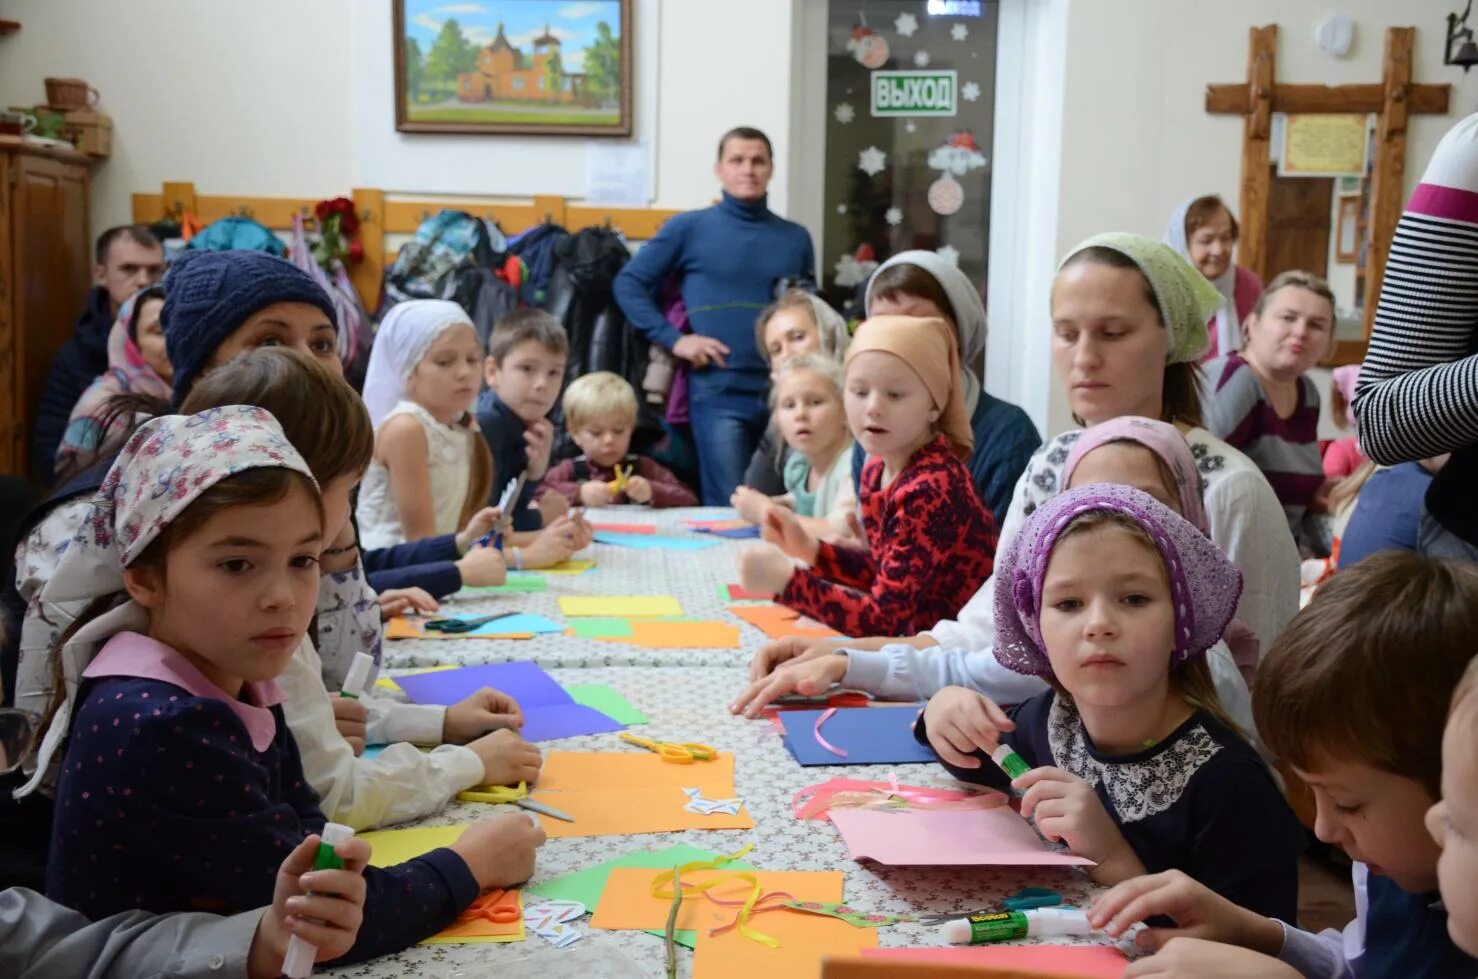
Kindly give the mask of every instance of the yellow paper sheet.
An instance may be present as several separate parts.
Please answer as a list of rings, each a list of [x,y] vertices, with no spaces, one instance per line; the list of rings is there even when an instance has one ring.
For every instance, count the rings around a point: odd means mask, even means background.
[[[369,831],[358,834],[359,838],[369,842],[372,848],[371,865],[379,867],[393,866],[426,854],[436,849],[452,845],[469,826],[459,825]]]
[[[652,882],[665,871],[649,868],[627,867],[613,869],[590,923],[594,928],[639,930],[665,928],[672,899],[652,897]],[[744,871],[757,877],[763,894],[779,891],[788,892],[793,900],[838,903],[843,899],[844,875],[838,871],[794,872]],[[675,926],[682,930],[709,929],[725,925],[735,918],[739,907],[719,904],[700,894],[684,898]],[[686,873],[681,877],[684,890],[714,880],[721,880],[707,892],[726,901],[742,901],[753,892],[752,886],[732,875],[736,872],[719,869]],[[789,912],[774,912],[757,915],[751,919],[755,928],[763,933],[765,924],[773,916]]]
[[[562,596],[559,600],[561,610],[564,615],[572,617],[588,616],[611,617],[634,617],[679,616],[685,613],[677,599],[671,596],[604,596]]]
[[[735,649],[740,648],[739,628],[722,622],[703,621],[632,621],[632,636],[597,638],[598,642],[623,643],[651,649],[670,648],[712,648]]]
[[[495,923],[483,917],[467,921],[457,921],[439,933],[418,943],[425,945],[448,944],[479,944],[520,942],[525,940],[526,936],[522,913],[524,901],[522,891],[516,892],[520,916],[516,921],[507,923]]]
[[[573,817],[573,823],[536,813],[540,825],[551,839],[556,839],[604,835],[623,835],[696,829],[701,830],[753,829],[756,824],[742,806],[737,815],[692,813],[684,809],[690,800],[678,786],[629,787],[618,789],[587,789],[558,792],[534,790],[530,795],[533,800],[544,803]],[[733,798],[732,783],[724,794],[704,792],[704,798]]]
[[[439,671],[460,668],[454,664],[443,664],[434,666],[400,670],[396,675],[410,675],[422,673]],[[401,689],[392,676],[381,675],[376,681],[376,687],[395,693],[400,693]]]
[[[753,929],[780,942],[782,947],[772,948],[746,938],[735,929],[715,937],[710,936],[707,929],[698,929],[692,972],[693,979],[753,979],[757,976],[782,976],[786,979],[820,979],[822,959],[828,956],[855,956],[864,948],[877,947],[877,929],[857,928],[841,920],[802,912],[784,910],[755,915],[751,920]]]
[[[534,790],[546,792],[604,789],[626,790],[657,787],[695,787],[703,789],[704,798],[734,798],[734,758],[732,754],[720,753],[711,761],[682,765],[665,762],[653,752],[630,746],[630,751],[594,752],[549,751]]]
[[[551,567],[539,569],[528,569],[532,571],[543,574],[570,575],[580,574],[592,569],[596,566],[596,561],[589,559],[571,559]]]

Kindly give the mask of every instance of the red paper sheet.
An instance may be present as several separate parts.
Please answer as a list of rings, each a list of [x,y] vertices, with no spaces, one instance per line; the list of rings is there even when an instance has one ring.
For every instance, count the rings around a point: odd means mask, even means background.
[[[1101,946],[1074,946],[1052,945],[1022,946],[999,945],[986,947],[921,948],[865,948],[861,950],[862,957],[910,962],[1010,969],[1090,979],[1118,979],[1128,963],[1127,957],[1116,948]]]

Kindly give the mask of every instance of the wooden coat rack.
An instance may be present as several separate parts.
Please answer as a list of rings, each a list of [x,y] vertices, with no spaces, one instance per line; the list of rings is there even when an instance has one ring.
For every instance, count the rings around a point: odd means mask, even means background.
[[[1378,117],[1371,178],[1364,304],[1364,340],[1336,343],[1330,363],[1359,363],[1371,331],[1388,251],[1402,209],[1406,151],[1407,120],[1412,113],[1447,114],[1451,86],[1412,83],[1413,27],[1386,29],[1382,83],[1334,86],[1277,83],[1273,77],[1278,27],[1270,25],[1251,28],[1246,83],[1207,85],[1206,112],[1244,116],[1244,126],[1240,204],[1239,262],[1267,281],[1272,113],[1376,113]]]

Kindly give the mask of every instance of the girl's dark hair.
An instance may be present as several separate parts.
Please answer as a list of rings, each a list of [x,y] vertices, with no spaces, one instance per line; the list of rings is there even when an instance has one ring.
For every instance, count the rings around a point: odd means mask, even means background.
[[[949,321],[952,327],[959,329],[956,312],[943,286],[935,276],[922,267],[904,262],[878,270],[867,287],[867,298],[869,303],[875,298],[894,300],[900,295],[914,296],[932,302]]]
[[[313,500],[321,523],[324,515],[319,490],[299,471],[280,467],[265,467],[246,470],[224,478],[204,491],[168,524],[127,567],[155,567],[162,574],[169,551],[175,543],[186,539],[218,513],[240,506],[266,506],[283,501],[296,486],[305,489]],[[48,730],[63,702],[66,689],[63,650],[79,630],[120,603],[120,595],[113,594],[95,598],[63,632],[51,650],[53,673],[52,697],[39,730]]]
[[[321,487],[343,476],[359,476],[367,467],[374,450],[374,434],[364,402],[346,381],[313,357],[287,347],[262,347],[240,354],[224,364],[201,375],[180,407],[181,414],[194,414],[207,409],[239,404],[256,406],[271,413],[280,423],[286,438],[301,455]]]
[[[1195,427],[1202,427],[1204,423],[1203,398],[1203,377],[1198,365],[1190,362],[1165,364],[1162,378],[1162,406],[1159,420],[1169,423],[1180,423]],[[1095,244],[1074,253],[1063,263],[1062,270],[1081,264],[1090,263],[1118,269],[1132,270],[1138,275],[1146,301],[1154,310],[1162,328],[1169,329],[1152,285],[1136,263],[1120,251]],[[1084,425],[1083,419],[1073,416],[1079,425]]]
[[[149,301],[164,301],[165,293],[162,285],[156,284],[145,288],[134,297],[130,318],[125,327],[130,339],[137,343],[137,325],[144,306]]]

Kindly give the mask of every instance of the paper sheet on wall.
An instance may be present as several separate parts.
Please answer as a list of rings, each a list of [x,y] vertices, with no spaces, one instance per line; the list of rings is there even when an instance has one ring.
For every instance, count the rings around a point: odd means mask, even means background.
[[[593,205],[645,205],[650,200],[650,152],[647,146],[633,143],[625,144],[606,141],[589,141],[586,148],[587,181],[584,204]]]

